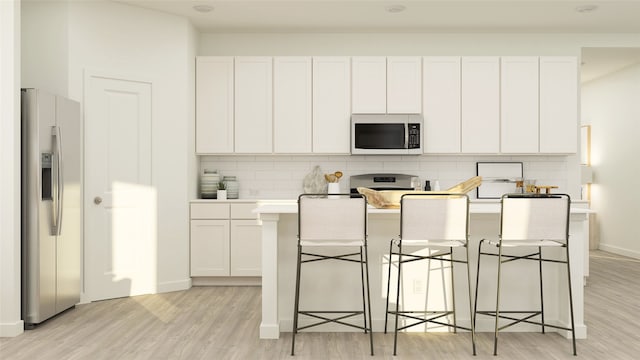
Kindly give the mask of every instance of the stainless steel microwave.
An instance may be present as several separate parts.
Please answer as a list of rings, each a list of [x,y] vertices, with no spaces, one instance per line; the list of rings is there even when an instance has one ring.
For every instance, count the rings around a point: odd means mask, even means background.
[[[351,117],[351,154],[358,155],[419,155],[423,153],[423,119],[421,114],[353,114]]]

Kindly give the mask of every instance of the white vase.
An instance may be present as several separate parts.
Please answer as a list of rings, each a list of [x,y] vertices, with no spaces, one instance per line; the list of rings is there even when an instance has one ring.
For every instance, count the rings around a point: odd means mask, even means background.
[[[217,199],[220,200],[227,200],[227,190],[217,190]]]

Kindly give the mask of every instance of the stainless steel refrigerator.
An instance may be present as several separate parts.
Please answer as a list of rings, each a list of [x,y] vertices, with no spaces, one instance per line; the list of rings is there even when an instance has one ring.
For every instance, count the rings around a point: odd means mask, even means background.
[[[81,253],[81,156],[80,103],[36,89],[22,89],[22,217],[21,232],[22,240],[22,316],[26,329],[76,305],[80,297]]]

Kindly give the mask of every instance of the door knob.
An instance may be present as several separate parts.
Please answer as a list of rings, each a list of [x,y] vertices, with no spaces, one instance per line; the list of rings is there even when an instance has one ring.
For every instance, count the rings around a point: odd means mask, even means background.
[[[94,199],[94,203],[97,205],[101,204],[103,200],[102,199],[101,197],[97,196]]]

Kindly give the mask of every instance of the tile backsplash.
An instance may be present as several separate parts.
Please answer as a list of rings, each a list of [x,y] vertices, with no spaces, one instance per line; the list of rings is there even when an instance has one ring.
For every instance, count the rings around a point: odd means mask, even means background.
[[[324,173],[343,172],[344,176],[340,182],[340,189],[345,192],[349,192],[349,177],[353,175],[372,173],[401,173],[419,176],[423,184],[425,180],[438,180],[443,190],[476,175],[476,162],[481,161],[507,162],[512,161],[523,162],[524,177],[537,180],[537,185],[558,185],[557,192],[568,192],[569,161],[567,156],[461,156],[454,155],[438,156],[428,155],[410,156],[290,155],[226,155],[224,156],[200,156],[200,175],[204,169],[215,169],[222,175],[236,176],[240,187],[239,195],[241,199],[293,199],[303,192],[303,179],[317,164]],[[474,199],[477,193],[473,191],[469,195]]]

